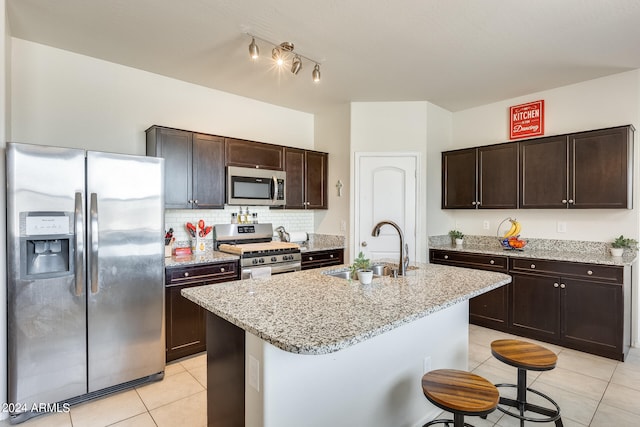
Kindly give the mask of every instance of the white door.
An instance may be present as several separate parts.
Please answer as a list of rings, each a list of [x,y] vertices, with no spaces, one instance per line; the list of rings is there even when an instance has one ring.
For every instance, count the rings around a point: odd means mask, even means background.
[[[418,180],[417,176],[419,156],[417,153],[356,153],[355,214],[354,228],[355,232],[354,258],[361,251],[372,260],[383,258],[399,259],[400,242],[398,234],[392,226],[386,225],[382,227],[378,237],[372,237],[372,230],[377,223],[385,220],[394,222],[403,230],[405,241],[409,249],[407,254],[413,264],[416,260],[416,227],[418,223],[417,201],[418,189],[417,184]]]

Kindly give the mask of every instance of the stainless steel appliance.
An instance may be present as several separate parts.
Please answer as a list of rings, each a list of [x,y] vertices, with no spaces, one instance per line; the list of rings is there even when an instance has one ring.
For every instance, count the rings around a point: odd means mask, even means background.
[[[280,171],[261,169],[256,169],[231,166],[227,168],[227,204],[232,205],[255,205],[284,206],[286,203],[286,172]]]
[[[271,270],[271,274],[277,274],[301,270],[301,255],[299,245],[295,243],[272,241],[273,231],[272,224],[264,223],[247,225],[237,224],[222,224],[214,226],[214,236],[216,249],[223,252],[232,253],[240,256],[240,271],[242,279],[250,278],[254,269],[268,266]]]
[[[164,163],[162,159],[24,144],[8,143],[6,151],[7,191],[8,305],[8,401],[13,403],[12,423],[21,422],[38,413],[39,404],[75,403],[140,382],[162,378],[165,366],[163,256],[164,199],[163,184]]]

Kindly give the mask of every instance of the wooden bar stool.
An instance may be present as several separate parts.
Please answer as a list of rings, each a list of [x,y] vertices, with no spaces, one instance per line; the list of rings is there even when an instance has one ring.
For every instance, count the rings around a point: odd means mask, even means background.
[[[524,427],[524,422],[555,422],[556,427],[563,427],[558,404],[548,396],[536,390],[527,387],[527,381],[526,376],[527,370],[538,371],[554,370],[557,360],[556,354],[542,346],[519,340],[505,339],[493,341],[491,345],[492,355],[501,361],[518,369],[517,384],[496,384],[496,387],[513,387],[517,389],[517,396],[516,400],[500,396],[498,409],[506,414],[520,419],[520,426]],[[527,391],[539,395],[553,405],[554,410],[527,402]],[[545,418],[524,416],[527,411],[546,416]],[[501,405],[517,408],[518,414],[500,406]]]
[[[483,377],[465,371],[446,369],[441,369],[428,372],[422,378],[422,384],[423,392],[427,399],[436,406],[446,411],[453,413],[455,419],[439,419],[431,421],[422,426],[425,427],[440,423],[446,424],[453,423],[454,427],[474,427],[464,422],[464,415],[477,416],[486,416],[497,408],[499,396],[498,389]]]

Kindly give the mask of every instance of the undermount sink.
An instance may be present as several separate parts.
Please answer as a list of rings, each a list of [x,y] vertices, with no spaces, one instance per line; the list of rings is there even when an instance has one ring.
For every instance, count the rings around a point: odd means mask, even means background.
[[[379,264],[375,264],[370,267],[373,272],[375,277],[384,276],[388,276],[392,275],[392,270],[397,268],[397,264],[385,263],[381,263]],[[351,268],[344,268],[337,270],[331,270],[322,272],[322,274],[339,278],[347,280],[351,278]],[[409,271],[419,269],[415,266],[408,266],[406,270]]]

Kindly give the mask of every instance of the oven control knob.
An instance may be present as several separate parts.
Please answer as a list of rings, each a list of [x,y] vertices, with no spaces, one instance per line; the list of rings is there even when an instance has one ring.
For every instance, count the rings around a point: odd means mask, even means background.
[[[260,258],[259,260],[259,264],[260,262],[261,264],[265,262],[263,258]]]
[[[253,265],[258,264],[258,259],[253,259],[252,262]]]
[[[276,260],[278,259],[274,256],[275,257],[271,257],[271,261],[274,262],[278,261]]]

